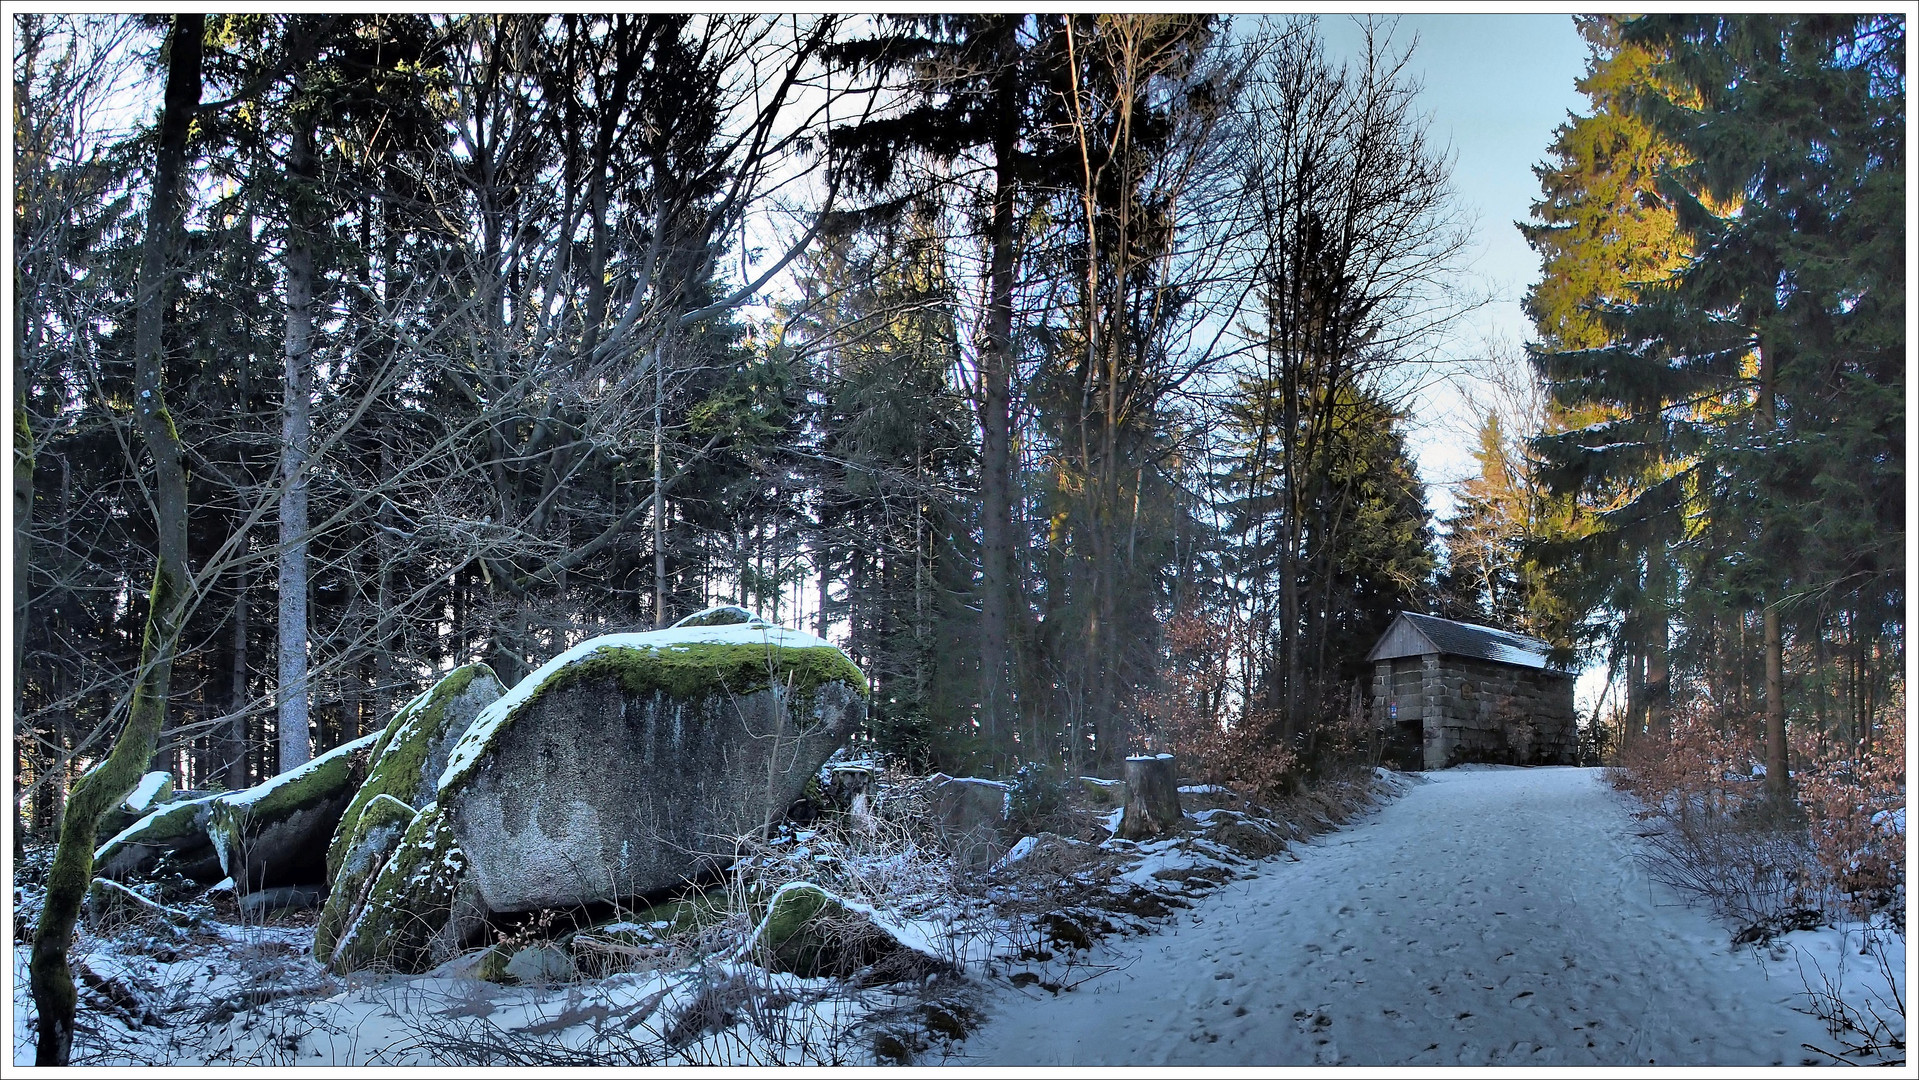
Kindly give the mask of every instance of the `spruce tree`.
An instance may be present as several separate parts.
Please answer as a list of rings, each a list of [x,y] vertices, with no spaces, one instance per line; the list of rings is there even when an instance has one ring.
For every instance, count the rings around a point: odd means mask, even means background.
[[[1552,391],[1544,436],[1537,444],[1541,477],[1550,487],[1525,559],[1538,581],[1539,633],[1564,645],[1610,637],[1611,667],[1627,675],[1626,733],[1652,721],[1664,695],[1672,575],[1666,571],[1685,526],[1672,482],[1682,467],[1659,411],[1629,411],[1549,358],[1563,352],[1602,347],[1612,341],[1601,312],[1636,298],[1642,288],[1664,280],[1682,264],[1690,249],[1670,202],[1657,190],[1659,176],[1684,154],[1632,109],[1635,96],[1665,89],[1656,70],[1663,54],[1643,44],[1622,42],[1617,16],[1580,16],[1575,21],[1590,47],[1587,72],[1575,85],[1593,103],[1590,115],[1570,117],[1556,132],[1551,162],[1535,168],[1544,195],[1520,230],[1542,258],[1543,275],[1525,299],[1540,342],[1535,358]]]
[[[1903,206],[1904,19],[1884,15],[1659,16],[1628,21],[1621,40],[1664,53],[1655,84],[1631,94],[1634,111],[1682,152],[1659,176],[1658,191],[1671,205],[1694,251],[1676,273],[1598,311],[1608,341],[1599,347],[1546,353],[1541,361],[1557,383],[1619,410],[1621,418],[1550,441],[1562,477],[1619,477],[1647,464],[1654,449],[1687,464],[1608,513],[1621,534],[1679,515],[1692,553],[1683,582],[1691,609],[1700,597],[1760,611],[1765,679],[1766,753],[1771,791],[1786,794],[1786,637],[1807,643],[1822,633],[1820,613],[1839,608],[1902,649],[1903,506],[1903,236],[1888,227]]]

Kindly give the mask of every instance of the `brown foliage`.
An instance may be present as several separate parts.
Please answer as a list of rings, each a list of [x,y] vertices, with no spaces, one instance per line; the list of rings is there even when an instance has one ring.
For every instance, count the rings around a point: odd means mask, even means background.
[[[1227,714],[1228,659],[1232,653],[1229,626],[1215,618],[1187,613],[1170,620],[1165,631],[1169,654],[1160,689],[1142,698],[1143,711],[1152,721],[1155,749],[1171,752],[1178,758],[1181,772],[1203,783],[1230,786],[1260,800],[1275,800],[1287,790],[1298,762],[1292,750],[1280,743],[1271,719],[1254,710],[1234,723]]]
[[[1820,748],[1804,737],[1795,740],[1797,798],[1808,819],[1808,831],[1816,860],[1815,879],[1824,894],[1837,900],[1848,913],[1860,916],[1903,897],[1905,839],[1902,816],[1895,816],[1905,805],[1906,732],[1902,692],[1894,695],[1881,739],[1865,750],[1829,743]]]
[[[1756,887],[1727,863],[1738,852],[1761,844],[1769,854],[1754,864],[1784,876],[1779,904],[1860,918],[1889,906],[1900,916],[1904,894],[1904,832],[1893,813],[1905,804],[1903,693],[1895,694],[1878,744],[1865,749],[1816,740],[1809,730],[1794,731],[1794,805],[1774,806],[1765,794],[1758,717],[1717,715],[1699,707],[1676,709],[1669,730],[1641,736],[1621,751],[1610,779],[1674,828],[1668,855],[1699,864],[1688,871],[1695,879],[1721,882],[1713,890]],[[1773,865],[1788,850],[1794,866]]]

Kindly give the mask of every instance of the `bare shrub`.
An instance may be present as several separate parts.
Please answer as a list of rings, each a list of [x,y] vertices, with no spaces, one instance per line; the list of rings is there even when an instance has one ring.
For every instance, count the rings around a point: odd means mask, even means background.
[[[1849,1064],[1905,1065],[1906,1008],[1893,960],[1894,939],[1903,940],[1903,928],[1897,934],[1869,927],[1861,932],[1861,948],[1857,951],[1869,967],[1860,981],[1863,992],[1849,1000],[1845,990],[1845,968],[1830,973],[1815,962],[1808,972],[1804,951],[1799,952],[1800,974],[1814,1015],[1826,1024],[1829,1036],[1842,1046],[1838,1054],[1806,1042],[1802,1047]],[[1842,965],[1853,950],[1850,941],[1840,951]]]
[[[1783,804],[1766,795],[1755,723],[1748,717],[1718,716],[1698,707],[1676,710],[1668,730],[1643,734],[1621,751],[1608,779],[1646,807],[1640,816],[1655,823],[1645,834],[1656,876],[1705,900],[1721,915],[1741,923],[1741,939],[1758,940],[1828,918],[1861,918],[1893,908],[1902,926],[1904,897],[1903,828],[1905,738],[1902,723],[1884,724],[1885,738],[1869,749],[1817,743],[1802,734],[1795,752],[1797,800]]]
[[[1894,697],[1880,740],[1866,750],[1837,743],[1818,744],[1802,735],[1795,748],[1797,795],[1806,813],[1814,884],[1831,905],[1850,917],[1861,918],[1888,908],[1894,925],[1904,926],[1905,866],[1905,832],[1904,828],[1906,731],[1903,721],[1903,692]]]
[[[1232,785],[1258,798],[1274,798],[1296,785],[1297,755],[1272,733],[1272,717],[1252,708],[1236,722],[1229,718],[1227,687],[1230,679],[1231,628],[1219,618],[1184,612],[1170,620],[1165,629],[1168,656],[1159,689],[1142,697],[1142,709],[1151,722],[1153,748],[1175,753],[1183,772],[1205,784]]]

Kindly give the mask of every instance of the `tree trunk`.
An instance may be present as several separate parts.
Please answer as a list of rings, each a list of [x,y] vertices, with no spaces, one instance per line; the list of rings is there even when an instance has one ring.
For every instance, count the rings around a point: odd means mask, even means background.
[[[819,577],[818,588],[818,610],[816,614],[817,636],[823,640],[827,639],[829,621],[828,610],[830,599],[830,588],[831,550],[823,536],[818,541],[819,547],[815,555]]]
[[[127,721],[105,762],[76,784],[65,813],[30,962],[30,982],[39,1017],[35,1065],[64,1067],[70,1059],[77,1001],[67,950],[92,873],[95,832],[102,813],[131,790],[155,747],[165,717],[175,643],[192,594],[187,561],[187,491],[182,449],[163,397],[163,323],[189,125],[201,97],[203,15],[175,15],[169,40],[167,77],[157,141],[156,164],[135,304],[135,424],[153,460],[157,557],[137,675]]]
[[[1137,840],[1164,834],[1178,827],[1183,817],[1179,802],[1174,757],[1168,753],[1151,757],[1128,757],[1124,763],[1126,801],[1117,835],[1123,838]]]
[[[230,704],[230,719],[227,726],[225,762],[220,781],[231,791],[249,786],[247,779],[248,726],[247,717],[249,682],[249,580],[246,568],[246,548],[243,543],[235,571],[235,598],[233,615],[232,670]]]
[[[1790,797],[1785,708],[1783,696],[1783,649],[1779,610],[1776,601],[1766,606],[1763,613],[1763,643],[1766,689],[1766,719],[1765,746],[1768,793],[1779,800]],[[1761,435],[1766,445],[1774,446],[1776,433],[1775,364],[1773,351],[1762,343],[1758,349],[1761,386],[1758,401],[1758,414],[1763,428]]]
[[[374,651],[374,705],[376,722],[385,723],[392,715],[392,699],[396,678],[393,656],[393,566],[396,560],[393,539],[386,529],[392,527],[393,516],[390,501],[382,500],[375,537],[374,551],[379,564],[376,571]],[[394,437],[389,423],[381,440],[379,475],[381,483],[389,482],[395,473],[392,449]]]
[[[1663,738],[1669,731],[1671,707],[1670,682],[1670,619],[1672,582],[1667,544],[1662,540],[1656,540],[1649,551],[1647,573],[1647,612],[1650,622],[1646,635],[1646,675],[1644,689],[1648,731]]]
[[[664,544],[663,477],[663,432],[662,425],[663,383],[662,350],[657,343],[653,350],[653,362],[655,389],[653,408],[653,460],[652,495],[654,578],[654,611],[656,628],[668,627],[668,611],[666,605],[666,564]]]
[[[285,773],[311,758],[308,682],[308,487],[307,464],[311,449],[310,381],[313,326],[312,263],[310,217],[300,206],[310,196],[304,186],[312,171],[312,131],[305,124],[294,132],[287,162],[292,184],[286,262],[285,388],[282,466],[283,490],[279,511],[278,713],[279,723],[279,773]]]
[[[15,716],[21,715],[20,681],[28,620],[29,592],[25,572],[31,557],[31,526],[33,502],[34,460],[33,437],[26,408],[26,385],[23,372],[16,368],[16,404],[14,438],[14,476],[13,483],[14,517],[13,597],[14,615],[13,629],[15,686]]]
[[[979,351],[981,390],[978,413],[982,439],[980,560],[982,569],[980,653],[981,667],[981,735],[989,755],[998,758],[1000,721],[1011,713],[1006,659],[1011,637],[1012,579],[1012,472],[1010,406],[1011,369],[1013,365],[1012,312],[1016,262],[1014,230],[1016,181],[1014,169],[1019,106],[1013,72],[1003,72],[997,96],[1001,127],[995,145],[997,159],[984,345]]]
[[[1764,640],[1766,695],[1766,746],[1767,792],[1774,797],[1782,799],[1790,796],[1791,787],[1789,775],[1783,681],[1783,652],[1780,616],[1776,608],[1769,607],[1764,610]]]

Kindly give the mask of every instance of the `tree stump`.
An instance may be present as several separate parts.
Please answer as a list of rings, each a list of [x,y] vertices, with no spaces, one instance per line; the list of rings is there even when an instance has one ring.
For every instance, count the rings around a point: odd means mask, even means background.
[[[1138,840],[1160,835],[1178,827],[1182,817],[1172,754],[1160,754],[1156,756],[1130,757],[1125,760],[1126,802],[1117,835],[1124,839]]]
[[[864,765],[843,765],[829,768],[827,798],[834,806],[847,814],[863,827],[871,828],[874,819],[869,799],[873,769]]]

